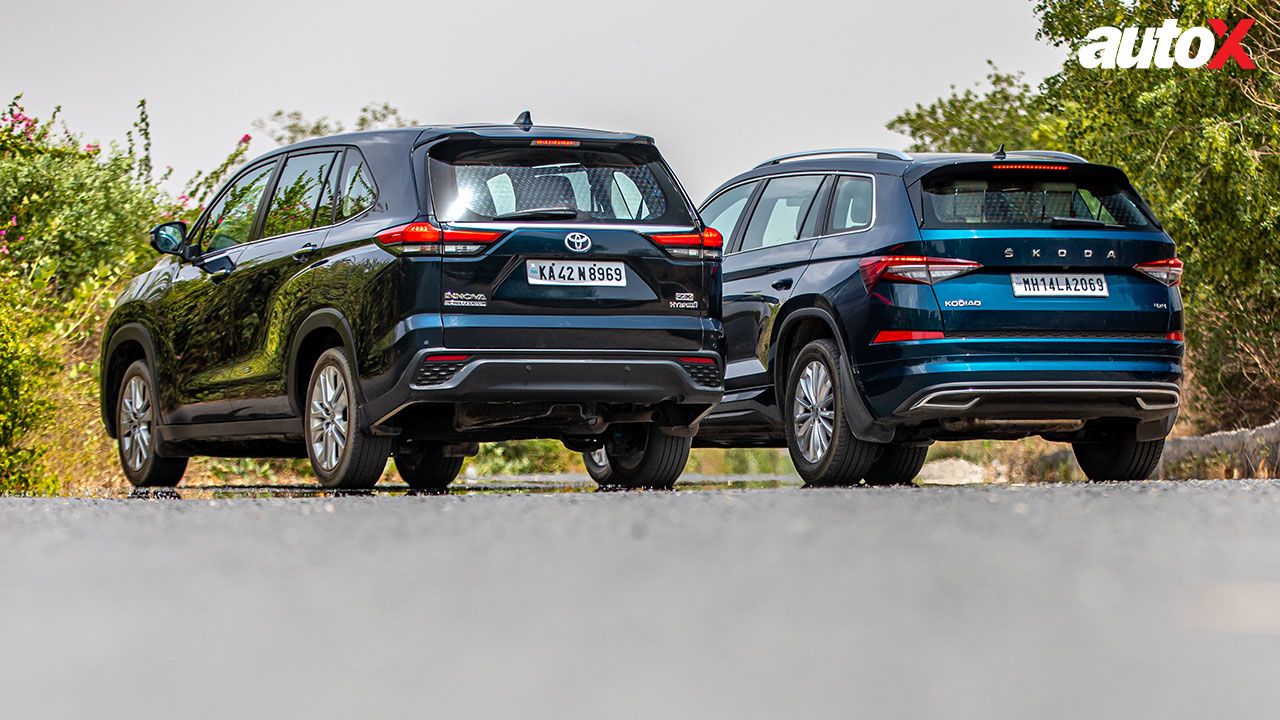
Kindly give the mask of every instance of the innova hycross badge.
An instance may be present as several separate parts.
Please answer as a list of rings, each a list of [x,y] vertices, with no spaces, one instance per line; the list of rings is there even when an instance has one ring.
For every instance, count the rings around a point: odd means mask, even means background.
[[[787,445],[798,471],[809,484],[910,483],[924,462],[927,446],[935,440],[1043,438],[1070,443],[1085,474],[1095,480],[1148,478],[1154,471],[1179,407],[1184,317],[1177,287],[1183,270],[1172,241],[1121,171],[1063,153],[1027,152],[974,155],[909,155],[893,151],[856,149],[800,153],[769,161],[723,184],[700,210],[704,222],[722,232],[727,251],[723,264],[727,360],[724,403],[704,422],[695,444],[715,447]]]
[[[534,126],[524,114],[514,125],[436,127],[372,131],[306,141],[262,156],[237,173],[189,230],[180,222],[155,228],[152,244],[167,257],[128,285],[109,321],[102,355],[102,412],[128,478],[137,485],[176,485],[190,455],[309,457],[321,484],[336,488],[370,488],[392,454],[400,476],[414,489],[441,489],[451,481],[478,442],[552,437],[597,459],[592,472],[603,482],[626,486],[669,486],[681,472],[698,422],[722,395],[719,234],[704,226],[650,138],[631,134]]]

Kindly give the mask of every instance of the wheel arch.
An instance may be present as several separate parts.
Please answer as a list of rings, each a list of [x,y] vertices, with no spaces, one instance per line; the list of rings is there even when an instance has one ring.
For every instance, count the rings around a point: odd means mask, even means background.
[[[354,335],[345,316],[335,309],[327,308],[312,312],[299,326],[289,347],[286,386],[292,410],[297,417],[302,417],[303,401],[302,396],[306,391],[311,369],[319,357],[325,350],[335,347],[342,347],[346,353],[356,385],[355,391],[362,398],[363,394],[360,386],[358,362],[355,351]]]
[[[826,308],[817,304],[789,311],[778,325],[770,350],[770,362],[775,395],[783,422],[787,422],[785,408],[786,382],[792,360],[808,342],[826,337],[835,341],[841,352],[840,372],[843,386],[842,403],[844,414],[855,437],[863,441],[885,443],[892,441],[895,430],[876,421],[869,409],[856,381],[855,363],[833,314]]]
[[[118,398],[120,384],[129,365],[138,360],[144,360],[151,371],[154,381],[158,384],[160,380],[156,373],[155,348],[149,329],[139,323],[127,323],[113,332],[105,345],[100,364],[100,414],[108,435],[113,438],[118,437],[113,410]]]

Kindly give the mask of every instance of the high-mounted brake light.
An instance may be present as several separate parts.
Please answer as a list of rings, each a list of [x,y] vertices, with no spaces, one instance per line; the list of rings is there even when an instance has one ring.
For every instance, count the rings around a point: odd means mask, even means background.
[[[663,247],[669,254],[676,257],[714,259],[720,258],[723,242],[723,237],[718,231],[708,226],[700,233],[661,233],[648,235],[652,240]]]
[[[920,256],[881,256],[864,258],[861,262],[861,269],[866,287],[870,290],[882,281],[896,281],[926,284],[932,284],[980,269],[983,265],[973,261],[957,259]]]
[[[567,147],[578,147],[581,141],[565,139],[534,139],[531,143],[532,146]]]
[[[428,222],[417,222],[385,229],[375,236],[378,243],[390,250],[410,254],[476,254],[504,235],[504,231],[489,231],[450,229],[442,229]]]
[[[994,170],[1032,170],[1055,171],[1066,171],[1070,169],[1067,165],[1032,163],[998,163],[991,166]]]
[[[1183,274],[1183,263],[1178,257],[1141,263],[1134,266],[1135,269],[1170,287],[1179,285]]]
[[[943,339],[945,334],[941,331],[894,330],[883,330],[878,332],[873,340],[873,344],[922,340],[928,340]]]

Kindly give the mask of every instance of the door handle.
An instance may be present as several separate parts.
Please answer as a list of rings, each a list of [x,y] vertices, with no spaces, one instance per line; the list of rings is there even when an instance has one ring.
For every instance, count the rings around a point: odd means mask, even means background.
[[[792,287],[793,281],[791,278],[784,278],[776,281],[771,284],[771,287],[778,291],[786,290]]]
[[[295,260],[302,261],[306,259],[318,250],[318,246],[314,243],[307,243],[299,248],[294,254],[293,256]]]
[[[222,280],[229,276],[233,268],[227,266],[223,266],[208,273],[210,280],[217,282]]]

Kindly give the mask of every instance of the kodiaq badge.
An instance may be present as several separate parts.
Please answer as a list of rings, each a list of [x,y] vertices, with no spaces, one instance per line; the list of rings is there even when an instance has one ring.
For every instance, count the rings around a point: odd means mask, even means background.
[[[591,247],[592,242],[590,237],[583,233],[575,232],[567,235],[565,239],[566,246],[570,251],[577,252],[587,252]]]

